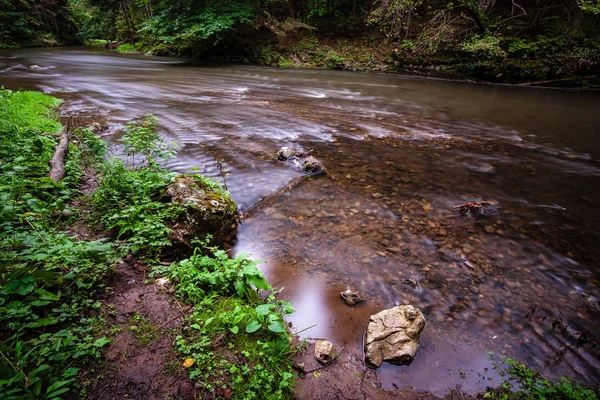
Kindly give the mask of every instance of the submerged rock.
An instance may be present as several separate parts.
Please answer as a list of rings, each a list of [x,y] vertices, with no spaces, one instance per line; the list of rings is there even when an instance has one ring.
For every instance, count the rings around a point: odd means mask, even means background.
[[[323,364],[327,364],[335,359],[335,349],[334,345],[330,342],[326,340],[318,340],[315,344],[315,355],[314,353],[316,359]]]
[[[181,247],[193,250],[192,239],[204,240],[209,235],[213,236],[209,244],[213,246],[221,244],[236,225],[238,212],[235,202],[230,198],[229,194],[220,188],[217,184],[195,175],[183,175],[176,178],[173,183],[168,186],[165,193],[170,200],[184,208],[182,213],[171,227],[171,239],[176,247]]]
[[[315,173],[323,171],[323,167],[321,162],[313,156],[309,156],[304,162],[302,165],[302,170],[308,173]]]
[[[364,301],[364,299],[359,292],[353,291],[349,288],[348,287],[345,291],[340,293],[340,295],[345,302],[350,306],[353,306],[360,303]]]
[[[295,150],[288,147],[282,147],[276,154],[277,158],[282,161],[290,161],[293,165],[301,170],[310,174],[323,172],[324,170],[322,163],[319,160],[312,156],[307,156],[309,157],[303,159],[303,153]]]
[[[288,147],[282,147],[277,153],[276,155],[279,160],[286,161],[294,158],[299,154],[296,151]]]
[[[421,311],[411,305],[393,307],[371,316],[367,329],[365,343],[366,362],[370,365],[378,367],[385,361],[395,364],[403,364],[410,363],[413,359],[416,353],[420,339],[420,335],[425,325],[425,319]]]

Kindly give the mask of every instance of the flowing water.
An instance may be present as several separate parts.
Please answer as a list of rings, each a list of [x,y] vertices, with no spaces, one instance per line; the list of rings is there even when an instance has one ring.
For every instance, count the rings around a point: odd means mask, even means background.
[[[200,173],[224,181],[242,211],[267,198],[239,227],[233,253],[248,253],[267,262],[261,268],[275,287],[285,287],[279,298],[292,301],[297,311],[289,319],[304,338],[328,338],[349,353],[362,356],[362,336],[370,315],[398,304],[412,304],[424,311],[427,323],[415,361],[409,366],[384,365],[376,371],[385,389],[408,387],[440,394],[459,384],[465,392],[474,393],[499,382],[490,362],[504,353],[554,378],[562,374],[594,386],[600,384],[600,310],[600,211],[600,93],[459,83],[398,76],[329,71],[287,70],[245,66],[194,63],[190,61],[75,48],[0,51],[0,86],[41,90],[65,98],[64,114],[99,114],[107,123],[106,139],[114,140],[125,122],[151,112],[160,118],[164,134],[179,143],[179,154],[168,166],[181,173],[197,166]],[[303,174],[290,164],[275,160],[274,153],[284,145],[317,156],[327,168],[327,174],[309,177],[277,196],[269,197]],[[348,308],[338,294],[348,286],[363,293],[367,301],[358,307]],[[494,202],[482,212],[460,214],[452,206],[479,200]],[[214,160],[222,160],[222,171]]]

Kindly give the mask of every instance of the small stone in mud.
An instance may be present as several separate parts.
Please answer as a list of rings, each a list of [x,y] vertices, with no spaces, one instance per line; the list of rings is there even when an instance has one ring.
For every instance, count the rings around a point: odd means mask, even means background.
[[[296,157],[298,153],[294,150],[288,147],[282,147],[277,153],[276,155],[278,159],[284,161],[292,159]]]
[[[492,226],[490,225],[486,225],[485,228],[484,228],[487,233],[493,233],[497,230]]]
[[[353,291],[349,288],[348,287],[345,291],[340,293],[340,295],[349,306],[353,306],[360,303],[364,301],[364,299],[359,292],[355,291]]]
[[[170,284],[170,282],[169,278],[163,277],[159,278],[155,281],[156,286],[161,287],[161,288],[166,286]]]
[[[314,157],[313,156],[309,156],[304,162],[302,165],[302,170],[309,173],[315,173],[323,171],[323,167],[321,162]]]
[[[326,340],[318,340],[315,344],[315,351],[314,355],[317,360],[321,363],[326,365],[335,359],[335,349],[334,345],[330,342]]]
[[[406,248],[404,248],[403,250],[402,248],[401,254],[406,257],[411,256],[412,253],[410,249]]]

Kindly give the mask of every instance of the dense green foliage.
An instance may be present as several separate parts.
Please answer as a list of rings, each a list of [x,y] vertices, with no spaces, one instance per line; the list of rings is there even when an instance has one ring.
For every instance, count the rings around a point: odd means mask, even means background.
[[[99,39],[115,41],[113,47],[123,52],[140,51],[163,55],[206,57],[238,61],[249,61],[284,67],[298,67],[406,71],[437,71],[447,75],[472,77],[506,82],[554,80],[568,78],[576,84],[599,84],[600,66],[600,0],[522,0],[510,2],[487,0],[270,0],[235,0],[226,2],[211,0],[67,0],[48,0],[26,0],[15,2],[0,0],[0,47],[24,45],[49,45],[72,40],[74,24],[78,26],[80,39],[93,43]]]
[[[212,0],[140,0],[72,0],[75,9],[79,10],[82,32],[87,39],[107,38],[123,41],[121,51],[139,50],[164,55],[182,55],[254,62],[283,67],[300,67],[362,70],[427,71],[430,65],[446,74],[509,82],[566,78],[583,79],[600,74],[600,0],[524,0],[510,4],[488,0],[443,1],[439,0],[342,0],[270,1],[242,0],[223,2]],[[109,30],[100,28],[108,18],[118,20]]]
[[[175,175],[160,165],[160,161],[174,155],[173,145],[163,142],[155,130],[157,120],[150,115],[139,121],[127,124],[122,141],[130,163],[118,158],[106,158],[106,144],[88,131],[77,131],[74,140],[79,146],[70,145],[66,178],[58,184],[48,178],[48,164],[57,142],[53,136],[61,127],[53,110],[61,101],[39,93],[0,90],[0,133],[5,140],[0,141],[0,298],[0,397],[8,399],[59,399],[75,388],[79,369],[90,361],[101,358],[102,348],[111,341],[101,334],[108,331],[103,319],[96,311],[102,304],[92,298],[103,286],[102,281],[117,260],[113,243],[106,240],[83,241],[67,235],[67,228],[78,216],[73,202],[91,208],[92,218],[114,231],[121,253],[133,253],[148,261],[156,261],[161,250],[169,246],[167,222],[175,219],[180,210],[168,202],[161,202],[160,197]],[[227,397],[242,398],[289,398],[293,391],[290,337],[282,316],[293,311],[289,303],[276,300],[276,293],[256,267],[258,263],[243,256],[230,259],[225,251],[214,248],[206,249],[212,256],[202,255],[203,242],[190,258],[167,266],[156,263],[155,272],[167,276],[175,283],[178,297],[192,306],[192,312],[174,345],[184,358],[193,360],[193,365],[188,365],[191,378],[202,382],[205,390]],[[155,329],[146,318],[136,313],[130,317],[130,331],[139,336],[141,344],[154,338]],[[99,186],[88,201],[77,189],[84,170],[100,177]],[[218,184],[197,176],[203,183],[212,188],[221,188]]]
[[[499,388],[491,390],[485,393],[483,399],[506,400],[528,399],[543,400],[597,400],[598,398],[594,392],[570,381],[569,379],[562,377],[555,383],[543,378],[540,374],[533,371],[524,365],[513,359],[509,358],[505,358],[503,364],[507,367],[501,370],[501,374],[507,378]]]
[[[175,345],[182,357],[193,362],[189,367],[191,379],[199,381],[205,390],[238,399],[279,399],[292,397],[293,375],[291,368],[291,338],[284,324],[283,315],[293,312],[290,303],[276,300],[276,294],[256,267],[258,262],[250,260],[244,254],[231,260],[225,251],[211,248],[212,257],[204,255],[198,248],[192,257],[170,266],[157,266],[154,273],[167,276],[175,283],[177,295],[194,306],[187,325],[175,340]],[[266,298],[259,296],[259,290],[267,291]]]
[[[100,306],[91,297],[115,259],[111,245],[102,241],[78,241],[60,230],[68,202],[79,194],[77,189],[80,172],[79,149],[71,148],[71,161],[67,163],[67,177],[57,185],[47,176],[49,169],[48,163],[57,142],[51,134],[60,129],[60,125],[54,118],[53,107],[59,104],[58,100],[39,93],[1,91],[0,96],[0,211],[0,333],[2,338],[0,346],[0,397],[10,399],[57,398],[74,384],[79,365],[91,357],[96,357],[108,339],[95,337],[94,322],[83,312]]]
[[[75,42],[76,29],[68,4],[67,0],[21,0],[17,1],[7,0],[0,0],[0,48],[27,46],[57,45],[63,43],[69,44]]]

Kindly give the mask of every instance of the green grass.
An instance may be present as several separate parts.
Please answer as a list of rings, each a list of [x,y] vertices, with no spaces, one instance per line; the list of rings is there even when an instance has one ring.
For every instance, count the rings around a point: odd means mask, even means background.
[[[128,320],[129,324],[129,331],[135,335],[139,342],[143,347],[148,345],[158,338],[159,333],[156,329],[156,326],[152,323],[148,317],[135,312]]]
[[[61,124],[56,120],[57,114],[55,109],[62,101],[58,99],[38,92],[25,91],[23,92],[14,92],[0,88],[0,132],[7,132],[15,130],[50,133],[57,133],[61,128]]]

